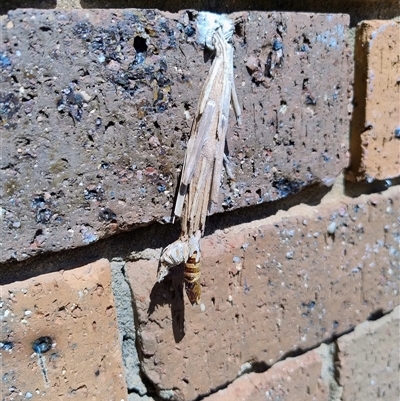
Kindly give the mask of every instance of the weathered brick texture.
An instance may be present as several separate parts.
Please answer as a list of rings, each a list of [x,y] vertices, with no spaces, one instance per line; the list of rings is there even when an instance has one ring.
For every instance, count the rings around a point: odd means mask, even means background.
[[[110,262],[104,260],[68,271],[52,273],[1,287],[0,292],[1,344],[1,396],[4,401],[32,399],[61,400],[65,399],[120,401],[127,398],[127,393],[118,332],[115,307],[111,289]],[[33,351],[34,341],[43,337],[50,337],[48,350],[44,347],[41,357]]]
[[[313,347],[356,326],[377,310],[388,311],[399,303],[399,249],[399,190],[393,187],[384,193],[338,201],[299,211],[295,216],[274,221],[262,220],[216,232],[202,241],[202,307],[191,308],[182,293],[182,271],[175,269],[170,278],[159,284],[155,284],[158,260],[144,260],[128,263],[125,268],[130,281],[138,315],[139,333],[144,372],[161,389],[174,389],[176,398],[191,400],[226,382],[234,380],[244,363],[260,363],[271,364],[293,351]]]
[[[0,261],[22,260],[41,252],[62,250],[88,244],[115,233],[158,220],[168,220],[171,213],[176,184],[183,161],[185,146],[201,88],[210,67],[200,46],[196,44],[197,31],[196,12],[167,13],[151,10],[15,10],[1,20],[0,103],[2,150],[0,164],[0,179],[2,183],[1,230],[3,234]],[[222,184],[217,212],[280,199],[316,184],[329,187],[347,163],[348,98],[347,77],[348,52],[347,38],[348,16],[284,13],[236,13],[235,54],[235,82],[243,113],[243,126],[237,129],[232,118],[228,144],[238,192],[231,190],[225,180]],[[275,57],[274,42],[279,39],[283,45],[283,56],[274,68],[267,67],[269,59]]]
[[[339,350],[338,358],[339,380],[343,387],[342,401],[383,400],[397,400],[400,393],[400,355],[399,351],[400,315],[400,307],[396,307],[391,313],[376,321],[361,323],[354,332],[339,338],[337,342]]]
[[[275,364],[264,373],[255,373],[245,374],[237,379],[225,389],[205,398],[206,401],[264,401],[281,399],[296,400],[362,401],[383,399],[388,400],[396,400],[400,392],[399,386],[400,360],[398,341],[399,331],[400,308],[396,307],[391,313],[375,321],[369,321],[359,324],[354,331],[338,338],[336,342],[329,347],[323,344],[318,348],[295,358],[289,358]]]
[[[327,401],[339,401],[341,390],[335,382],[333,377],[334,369],[333,355],[327,345],[323,344],[317,349],[310,351],[302,355],[295,358],[289,358],[273,365],[269,370],[264,373],[252,373],[241,376],[225,389],[218,392],[205,398],[205,401],[264,401],[287,400],[306,401],[310,400]]]
[[[359,179],[366,179],[370,181],[376,179],[385,179],[400,176],[400,62],[399,58],[400,36],[400,21],[364,21],[357,27],[355,49],[354,113],[353,114],[351,134],[351,163],[349,172],[347,176],[350,180]]]
[[[220,200],[207,227],[209,235],[202,239],[202,304],[192,309],[183,293],[183,266],[176,267],[162,283],[155,283],[161,244],[176,231],[176,227],[154,224],[145,231],[155,238],[140,238],[142,230],[107,239],[111,235],[157,222],[169,222],[175,191],[200,90],[213,58],[198,45],[197,11],[163,12],[155,10],[15,10],[0,18],[0,234],[0,278],[3,282],[73,265],[79,268],[46,274],[0,287],[0,319],[1,395],[5,401],[41,398],[51,400],[78,399],[128,401],[159,399],[212,401],[303,400],[341,401],[396,398],[399,393],[399,359],[400,195],[398,186],[381,193],[349,198],[335,190],[317,206],[300,206],[263,220],[253,214],[290,207],[292,198],[305,203],[316,188],[316,203],[348,164],[349,146],[352,160],[346,179],[371,182],[400,176],[399,61],[399,21],[365,21],[357,27],[354,69],[353,52],[348,36],[349,15],[272,12],[240,12],[230,15],[235,21],[234,78],[242,111],[243,127],[230,123],[227,145],[238,192],[221,176]],[[355,96],[349,145],[349,114],[353,88]],[[374,13],[387,12],[389,1],[374,8]],[[92,2],[58,1],[59,7]],[[347,182],[349,193],[360,191],[360,186]],[[24,264],[28,272],[14,272],[12,268]],[[55,256],[32,257],[56,251]],[[354,88],[348,86],[354,70]],[[85,245],[80,251],[62,252]]]

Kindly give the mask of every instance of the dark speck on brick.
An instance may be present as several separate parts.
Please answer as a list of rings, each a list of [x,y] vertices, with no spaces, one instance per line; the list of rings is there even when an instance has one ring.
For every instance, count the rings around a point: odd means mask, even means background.
[[[32,345],[32,348],[35,353],[40,354],[48,352],[52,347],[52,339],[48,336],[42,336],[35,340]]]
[[[117,216],[116,215],[112,210],[108,208],[103,208],[99,213],[99,220],[109,221],[116,220]]]
[[[13,64],[12,63],[9,57],[4,54],[1,54],[0,57],[0,67],[3,68],[9,67]]]
[[[5,351],[10,351],[12,350],[14,346],[13,342],[9,341],[0,341],[0,349],[3,349]]]
[[[272,184],[274,188],[278,190],[279,194],[281,197],[285,197],[289,195],[290,194],[294,194],[299,192],[302,186],[303,187],[304,186],[304,182],[300,181],[289,181],[289,180],[285,178],[281,178],[277,180],[274,180]]]
[[[41,209],[37,211],[36,216],[36,222],[39,223],[45,224],[49,223],[51,218],[52,214],[51,210],[46,208],[47,209]]]
[[[134,64],[141,64],[145,61],[146,55],[147,54],[143,52],[139,52],[135,54]]]
[[[45,206],[45,200],[43,196],[38,196],[34,198],[31,203],[31,206],[33,209],[42,208]]]
[[[282,49],[283,49],[283,44],[280,40],[276,39],[275,39],[273,43],[273,50],[276,51]]]
[[[85,21],[80,21],[82,22],[77,23],[73,29],[74,33],[82,39],[87,40],[91,34],[92,32],[92,26],[89,22]]]
[[[20,107],[19,99],[12,93],[5,94],[0,92],[0,120],[6,123],[12,117],[16,114]]]
[[[301,306],[302,308],[306,308],[308,310],[302,314],[303,317],[307,317],[310,313],[315,307],[315,302],[313,301],[311,301],[307,303],[302,303]]]
[[[195,34],[196,30],[193,27],[189,26],[187,28],[186,26],[184,33],[185,31],[186,36],[191,37]]]

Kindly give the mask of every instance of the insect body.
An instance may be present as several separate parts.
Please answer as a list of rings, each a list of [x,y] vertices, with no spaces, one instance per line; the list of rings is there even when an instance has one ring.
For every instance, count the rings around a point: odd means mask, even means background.
[[[162,280],[168,272],[169,268],[181,263],[185,263],[185,288],[191,304],[199,304],[201,291],[200,282],[200,238],[204,233],[206,217],[214,205],[217,204],[223,163],[225,158],[224,152],[230,105],[232,103],[238,123],[240,123],[240,109],[234,84],[233,69],[233,47],[229,41],[233,33],[234,28],[231,20],[225,16],[208,13],[200,13],[198,19],[202,21],[204,44],[215,51],[215,56],[207,78],[202,88],[187,147],[177,197],[174,208],[174,216],[181,217],[181,234],[179,239],[165,248],[161,256],[158,274],[158,281]]]
[[[201,275],[200,266],[200,260],[197,261],[196,258],[197,254],[195,253],[190,257],[185,264],[184,274],[185,286],[185,290],[188,297],[192,305],[199,304],[200,299],[201,295],[201,288],[199,280]]]

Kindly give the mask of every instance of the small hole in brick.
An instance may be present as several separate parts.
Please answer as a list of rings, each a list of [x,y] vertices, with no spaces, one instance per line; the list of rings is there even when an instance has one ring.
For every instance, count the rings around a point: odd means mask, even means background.
[[[303,43],[305,44],[309,44],[307,45],[311,44],[310,40],[307,36],[303,34]]]
[[[188,14],[189,21],[194,21],[195,19],[195,17],[192,11],[187,11],[187,16]]]
[[[215,305],[215,297],[212,297],[211,300],[213,305]]]
[[[14,343],[10,341],[0,341],[0,349],[7,351],[11,351],[14,347]]]
[[[105,130],[109,129],[111,127],[115,126],[115,123],[112,121],[108,122],[108,123],[105,128]]]
[[[52,347],[52,339],[48,336],[42,336],[35,340],[32,344],[32,348],[34,352],[38,354],[42,354],[48,352]]]
[[[244,37],[245,35],[244,24],[242,22],[238,22],[237,24],[236,22],[234,29],[235,27],[235,34],[239,37]]]
[[[146,52],[148,47],[145,39],[139,36],[136,36],[134,39],[134,47],[137,53],[144,53]]]

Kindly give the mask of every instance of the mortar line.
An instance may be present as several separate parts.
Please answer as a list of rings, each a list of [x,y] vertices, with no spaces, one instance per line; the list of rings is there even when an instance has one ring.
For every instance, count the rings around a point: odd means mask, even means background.
[[[252,369],[247,370],[230,381],[226,382],[222,385],[210,390],[208,393],[201,394],[192,401],[204,401],[209,396],[216,393],[221,390],[225,389],[239,378],[246,374],[253,373],[261,374],[266,372],[279,362],[287,361],[287,359],[299,357],[311,351],[316,350],[323,344],[330,346],[333,345],[334,347],[333,359],[334,373],[333,377],[339,387],[340,385],[340,381],[338,381],[339,371],[336,363],[336,358],[338,358],[339,353],[337,340],[345,335],[352,333],[358,325],[357,325],[352,328],[344,331],[337,335],[334,335],[327,339],[313,346],[305,348],[300,348],[296,350],[290,351],[285,354],[270,365],[264,364],[268,367],[262,370]],[[367,321],[371,321],[370,317],[373,317],[375,313],[380,312],[379,317],[380,319],[392,312],[397,306],[396,304],[392,309],[384,313],[379,310],[370,314],[370,315],[364,322],[358,323],[361,324]],[[258,362],[258,364],[262,364],[262,362]]]

